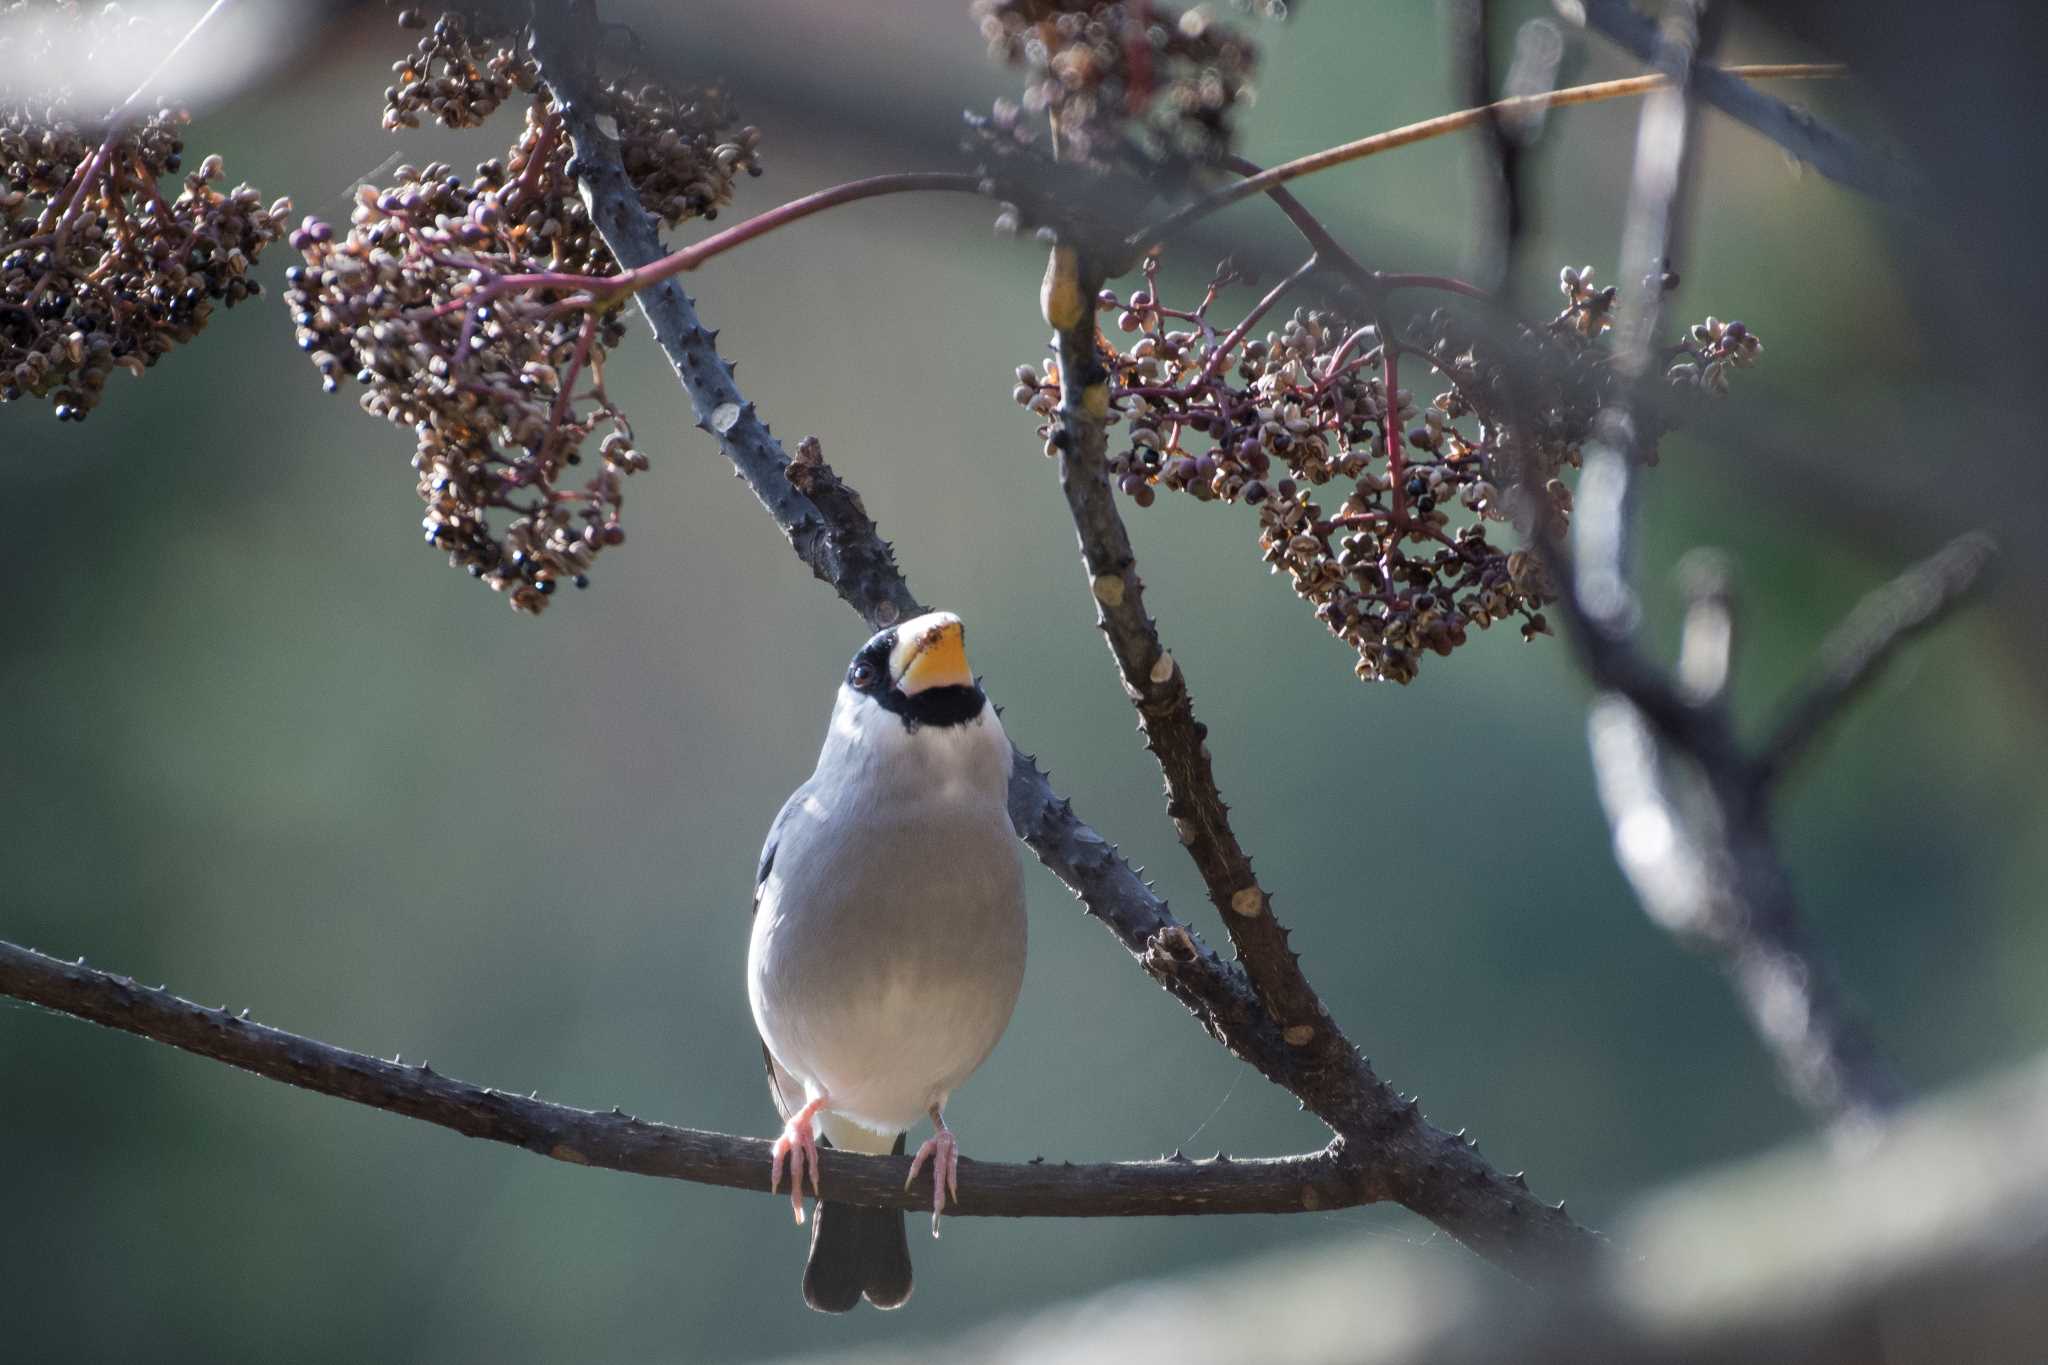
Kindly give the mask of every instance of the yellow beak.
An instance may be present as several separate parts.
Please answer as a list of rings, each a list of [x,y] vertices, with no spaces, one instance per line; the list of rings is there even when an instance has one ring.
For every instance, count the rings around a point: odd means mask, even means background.
[[[891,667],[898,690],[907,696],[938,687],[973,685],[973,681],[964,646],[964,628],[958,617],[948,613],[932,613],[907,623],[899,628],[897,645],[892,654]]]

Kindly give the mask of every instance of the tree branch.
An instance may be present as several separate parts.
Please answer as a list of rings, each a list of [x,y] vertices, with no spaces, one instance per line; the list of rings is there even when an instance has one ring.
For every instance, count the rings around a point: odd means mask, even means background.
[[[1590,747],[1598,788],[1613,833],[1616,858],[1648,915],[1683,942],[1716,954],[1756,1032],[1773,1055],[1789,1092],[1818,1114],[1853,1126],[1872,1123],[1900,1104],[1905,1092],[1867,1029],[1837,989],[1832,968],[1804,926],[1753,781],[1754,765],[1737,742],[1724,703],[1725,685],[1681,688],[1645,659],[1638,644],[1640,614],[1629,572],[1634,472],[1642,457],[1631,407],[1655,376],[1654,345],[1662,315],[1662,284],[1688,174],[1695,107],[1689,98],[1700,64],[1698,21],[1705,0],[1675,6],[1654,59],[1673,84],[1650,98],[1642,116],[1623,238],[1621,277],[1627,293],[1617,328],[1615,368],[1627,385],[1599,416],[1575,499],[1571,552],[1567,552],[1548,513],[1538,510],[1532,535],[1558,588],[1577,654],[1601,690],[1588,718]],[[1710,673],[1699,653],[1695,645],[1693,672]],[[1531,488],[1527,502],[1539,510],[1548,504]]]
[[[1107,467],[1108,378],[1099,360],[1093,302],[1102,283],[1074,248],[1064,245],[1053,250],[1044,292],[1045,313],[1057,332],[1062,397],[1051,441],[1060,451],[1060,481],[1074,522],[1097,616],[1146,741],[1165,777],[1168,814],[1203,879],[1266,1016],[1278,1022],[1285,1053],[1236,1048],[1240,1056],[1302,1100],[1385,1185],[1390,1196],[1479,1251],[1529,1277],[1588,1265],[1601,1243],[1554,1208],[1532,1198],[1520,1176],[1504,1176],[1479,1160],[1469,1144],[1426,1123],[1417,1104],[1388,1088],[1353,1047],[1308,981],[1230,823],[1183,670],[1163,645],[1146,608],[1128,532],[1115,503]]]
[[[1811,115],[1753,87],[1738,71],[1700,65],[1692,82],[1698,97],[1765,137],[1828,178],[1877,198],[1896,195],[1906,184],[1902,170],[1871,155],[1850,138]],[[1647,64],[1657,65],[1660,46],[1659,25],[1626,0],[1581,0],[1586,23]]]
[[[1864,598],[1818,649],[1818,669],[1776,723],[1757,760],[1754,781],[1760,789],[1771,787],[1801,758],[1825,729],[1877,675],[1907,640],[1939,624],[1971,591],[1996,552],[1995,542],[1983,532],[1969,532]]]
[[[1276,186],[1346,163],[1485,124],[1491,118],[1521,116],[1547,109],[1648,94],[1665,86],[1668,78],[1660,74],[1634,77],[1499,100],[1481,107],[1464,109],[1331,147],[1277,165],[1187,204],[1128,238],[1130,245],[1140,248],[1164,239],[1186,225],[1244,199],[1271,191]],[[1757,78],[1809,79],[1838,77],[1846,74],[1845,67],[1827,64],[1778,64],[1734,68],[1730,71]]]
[[[0,941],[0,994],[144,1037],[284,1083],[575,1164],[766,1193],[770,1182],[769,1141],[675,1127],[611,1111],[588,1111],[472,1084],[436,1073],[426,1064],[384,1060],[255,1023],[224,1008],[210,1009],[158,988]],[[1133,1163],[961,1163],[968,1174],[947,1210],[949,1215],[1015,1217],[1090,1217],[1295,1212],[1355,1205],[1368,1197],[1332,1147],[1323,1152],[1276,1159],[1173,1159]],[[930,1194],[904,1187],[910,1158],[861,1155],[823,1150],[821,1172],[834,1200],[877,1207],[929,1209]]]

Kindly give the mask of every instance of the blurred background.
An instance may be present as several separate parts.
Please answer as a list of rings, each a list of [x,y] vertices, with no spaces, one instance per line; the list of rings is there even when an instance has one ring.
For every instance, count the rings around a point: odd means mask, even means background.
[[[240,1008],[273,1025],[515,1091],[721,1131],[775,1130],[742,983],[754,850],[785,793],[807,774],[859,622],[803,569],[703,435],[653,347],[629,343],[607,374],[657,467],[629,487],[629,543],[538,621],[520,617],[421,545],[407,436],[322,393],[279,300],[283,245],[262,262],[266,290],[72,427],[27,402],[0,411],[8,519],[0,761],[1,937]],[[1669,640],[1679,555],[1707,543],[1736,557],[1745,607],[1737,705],[1755,721],[1801,676],[1813,644],[1863,593],[1969,524],[1990,525],[2010,549],[1985,601],[1906,654],[1787,793],[1779,828],[1810,918],[1914,1086],[1932,1090],[2048,1046],[2048,805],[2033,390],[2039,338],[1998,328],[2040,289],[2032,257],[1949,276],[1937,252],[2016,219],[1896,220],[1710,114],[1678,316],[1740,317],[1765,340],[1764,364],[1738,376],[1724,431],[1673,438],[1645,488],[1645,600]],[[1368,1240],[1418,1262],[1468,1253],[1397,1208],[1280,1218],[948,1223],[942,1243],[913,1238],[919,1292],[902,1313],[810,1314],[796,1292],[806,1235],[761,1197],[574,1168],[261,1080],[130,1037],[0,1001],[0,1299],[13,1359],[699,1361],[917,1342],[1118,1281],[1164,1276],[1263,1249]],[[1384,1076],[1595,1226],[1644,1187],[1803,1131],[1718,976],[1646,922],[1613,866],[1583,747],[1585,688],[1562,644],[1496,632],[1401,688],[1353,682],[1349,654],[1260,563],[1244,510],[1166,498],[1130,516],[1153,608],[1196,693],[1225,791],[1315,983]],[[989,205],[955,196],[872,201],[775,233],[690,279],[745,388],[787,443],[813,432],[883,525],[920,595],[959,613],[1012,735],[1200,928],[1218,938],[1096,633],[1067,515],[1009,372],[1044,355],[1039,249],[992,236]],[[1003,1160],[1283,1153],[1321,1145],[1321,1127],[1216,1046],[1031,862],[1032,961],[1015,1023],[949,1113],[970,1156]],[[725,79],[762,133],[766,166],[724,221],[855,175],[956,165],[958,113],[1014,92],[958,0],[762,0],[674,17],[650,3],[610,6],[677,75]],[[474,163],[510,142],[514,108],[478,134],[380,132],[380,91],[410,42],[379,4],[306,9],[271,35],[252,84],[198,111],[187,145],[303,211],[334,217],[390,157]],[[1289,24],[1257,24],[1263,73],[1242,146],[1263,163],[1458,107],[1442,14],[1431,4],[1307,3]],[[1298,188],[1364,259],[1388,270],[1457,270],[1472,237],[1473,146],[1446,139],[1331,172]],[[1527,168],[1533,218],[1522,297],[1550,310],[1558,265],[1613,266],[1637,106],[1623,102],[1555,113]],[[1861,53],[1876,87],[1772,87],[1873,140],[1939,148],[1954,119],[1885,102],[1885,53]],[[1827,58],[1825,15],[1795,33],[1737,21],[1725,61]],[[1204,239],[1291,252],[1279,215],[1251,203]],[[1563,81],[1634,71],[1598,39],[1571,34]],[[2007,39],[1956,20],[1956,68]],[[1203,281],[1220,250],[1171,257],[1183,282]]]

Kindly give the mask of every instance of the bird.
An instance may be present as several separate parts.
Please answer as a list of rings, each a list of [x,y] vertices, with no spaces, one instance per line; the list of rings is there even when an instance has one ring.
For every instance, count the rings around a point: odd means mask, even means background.
[[[905,1188],[931,1167],[933,1236],[958,1185],[958,1143],[944,1116],[948,1098],[989,1057],[1011,1018],[1023,982],[1027,937],[1022,865],[1006,800],[1013,752],[998,716],[969,667],[961,618],[933,611],[877,632],[853,655],[839,687],[814,773],[788,797],[772,824],[758,863],[747,967],[748,999],[763,1046],[771,1094],[784,1126],[772,1149],[771,1190],[778,1189],[787,1164],[794,1217],[801,1225],[806,1172],[816,1201],[802,1291],[810,1308],[848,1312],[864,1297],[878,1308],[897,1308],[910,1297],[913,1281],[903,1212],[829,1202],[819,1187],[818,1147],[901,1155],[909,1129],[928,1117],[934,1132],[918,1149]]]

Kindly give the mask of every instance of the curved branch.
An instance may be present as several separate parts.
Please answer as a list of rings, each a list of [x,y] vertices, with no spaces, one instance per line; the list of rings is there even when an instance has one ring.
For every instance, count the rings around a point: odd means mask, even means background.
[[[1775,784],[1808,749],[1826,728],[1912,636],[1938,625],[1971,591],[1996,552],[1995,542],[1983,532],[1970,532],[1865,597],[1820,647],[1818,671],[1788,708],[1761,749],[1753,780],[1760,790]]]
[[[984,194],[986,182],[977,175],[949,172],[901,172],[846,182],[781,204],[680,249],[614,275],[598,276],[549,271],[500,275],[488,278],[480,287],[436,307],[427,314],[436,317],[478,303],[509,290],[582,290],[583,296],[565,301],[566,306],[597,308],[682,273],[694,272],[705,262],[779,228],[840,205],[902,193],[948,192]],[[490,271],[479,263],[473,267],[487,277]],[[528,164],[537,166],[542,160],[538,155]]]
[[[1696,96],[1783,148],[1786,152],[1831,179],[1872,196],[1884,197],[1900,189],[1904,178],[1899,170],[1874,157],[1845,135],[1806,112],[1750,86],[1745,78],[1774,74],[1749,68],[1724,68],[1702,65],[1691,76]],[[1629,0],[1585,0],[1585,22],[1645,63],[1656,64],[1661,43],[1657,21],[1635,9]]]
[[[1113,498],[1107,461],[1108,378],[1098,356],[1093,300],[1101,285],[1071,246],[1053,250],[1048,296],[1081,300],[1081,307],[1055,314],[1062,395],[1051,440],[1058,449],[1061,486],[1077,533],[1097,617],[1148,746],[1162,768],[1173,827],[1195,864],[1263,1006],[1280,1024],[1288,1044],[1300,1048],[1321,1041],[1345,1052],[1351,1051],[1287,948],[1287,936],[1231,827],[1183,670],[1161,642],[1156,623],[1149,617],[1129,535]],[[1315,264],[1311,261],[1262,300],[1262,306]]]
[[[649,1122],[623,1113],[589,1111],[478,1086],[436,1073],[426,1064],[384,1060],[255,1023],[242,1014],[205,1007],[162,989],[0,941],[0,994],[153,1040],[278,1081],[574,1164],[768,1193],[770,1142]],[[1132,1163],[962,1163],[969,1175],[948,1207],[948,1215],[1015,1217],[1090,1217],[1299,1212],[1365,1203],[1364,1187],[1333,1150],[1277,1159],[1171,1159]],[[836,1201],[879,1207],[928,1209],[930,1194],[905,1187],[910,1159],[827,1150],[822,1153],[822,1175]]]
[[[1265,1015],[1277,1022],[1285,1051],[1238,1054],[1296,1096],[1386,1181],[1387,1194],[1475,1249],[1530,1278],[1565,1273],[1590,1261],[1604,1244],[1554,1207],[1535,1200],[1520,1177],[1503,1175],[1479,1159],[1472,1145],[1425,1122],[1418,1104],[1387,1087],[1345,1036],[1301,970],[1288,938],[1231,827],[1184,673],[1163,644],[1147,611],[1128,533],[1114,500],[1107,464],[1108,378],[1100,363],[1092,302],[1101,284],[1074,247],[1054,249],[1044,292],[1047,318],[1056,328],[1062,392],[1052,439],[1060,454],[1060,480],[1077,533],[1097,616],[1142,732],[1164,775],[1170,816],[1225,926]]]
[[[1181,207],[1158,222],[1131,235],[1129,245],[1141,248],[1225,207],[1288,182],[1342,164],[1485,124],[1489,119],[1528,114],[1540,110],[1648,94],[1669,83],[1666,76],[1659,74],[1634,77],[1500,100],[1489,105],[1461,110],[1335,146],[1282,163]],[[1728,68],[1723,74],[1733,77],[1796,79],[1832,78],[1846,75],[1846,67],[1830,64],[1775,64]]]

